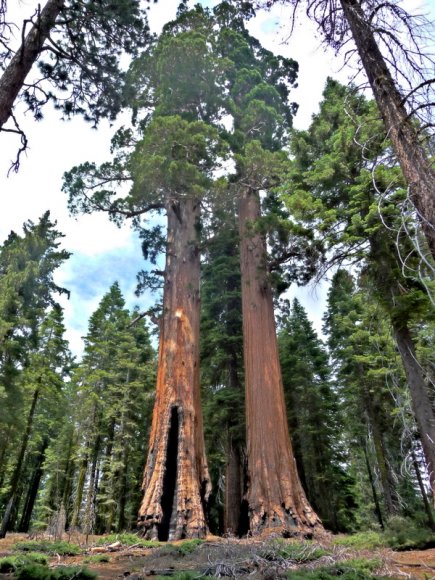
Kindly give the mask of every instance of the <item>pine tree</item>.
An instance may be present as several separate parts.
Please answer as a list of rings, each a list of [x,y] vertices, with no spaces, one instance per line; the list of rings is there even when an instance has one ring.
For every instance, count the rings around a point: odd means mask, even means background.
[[[285,394],[290,427],[300,476],[310,502],[321,517],[326,527],[334,531],[350,529],[354,526],[353,511],[356,507],[354,489],[354,482],[343,466],[350,462],[343,438],[343,411],[340,407],[340,394],[334,389],[327,353],[312,326],[304,309],[296,298],[294,299],[290,310],[281,316],[278,336]]]
[[[137,508],[138,497],[135,491],[138,485],[143,458],[143,439],[149,427],[149,418],[152,402],[150,396],[151,386],[154,379],[154,358],[148,331],[143,320],[132,323],[137,317],[136,313],[130,314],[127,309],[118,284],[114,283],[90,319],[88,333],[85,338],[85,351],[82,363],[78,366],[74,379],[78,392],[75,402],[77,429],[75,457],[75,477],[73,502],[71,507],[64,487],[56,492],[58,510],[63,502],[69,513],[68,518],[72,529],[80,525],[85,532],[119,531],[131,524]],[[73,438],[70,433],[64,442],[69,446]],[[63,477],[68,477],[68,465],[63,470]],[[126,486],[126,482],[131,482],[132,488]]]
[[[238,236],[234,200],[224,191],[225,200],[220,207],[216,208],[207,225],[208,242],[205,262],[202,266],[201,283],[201,379],[203,390],[204,418],[207,452],[214,492],[212,496],[211,509],[215,508],[210,519],[210,527],[214,523],[214,528],[235,535],[242,533],[241,510],[245,483],[244,477],[245,437],[243,386],[243,353]]]
[[[430,100],[429,91],[434,81],[427,73],[433,66],[433,56],[424,52],[426,41],[417,29],[424,23],[414,18],[393,0],[380,3],[375,0],[315,0],[307,3],[302,0],[285,0],[295,10],[305,3],[308,16],[316,23],[326,42],[337,51],[348,45],[350,38],[354,42],[360,63],[365,71],[384,125],[384,133],[388,135],[396,157],[409,190],[409,198],[414,207],[430,252],[435,260],[435,176],[426,140],[420,138],[419,124],[431,129],[432,123],[423,112],[423,123],[415,123],[415,115],[430,109],[433,105]],[[269,6],[276,0],[267,0],[259,4]]]
[[[421,275],[417,278],[414,273],[419,270],[419,258],[407,235],[396,239],[395,232],[401,219],[397,206],[406,194],[400,169],[388,159],[389,147],[376,114],[375,104],[332,80],[328,80],[319,114],[315,115],[308,131],[294,132],[291,145],[295,160],[291,162],[285,202],[294,220],[316,231],[316,235],[329,253],[328,266],[343,264],[358,264],[370,281],[370,286],[389,318],[407,377],[413,406],[433,487],[434,481],[432,466],[434,462],[434,419],[423,371],[415,356],[415,338],[412,326],[431,318],[427,290],[433,284],[427,271],[420,269]],[[405,266],[401,258],[407,256]]]
[[[0,427],[2,444],[0,454],[2,465],[3,486],[8,478],[7,489],[3,497],[5,509],[1,533],[3,537],[7,530],[16,505],[18,486],[32,428],[34,415],[41,391],[29,373],[33,373],[33,367],[41,366],[42,362],[35,362],[41,357],[45,362],[45,326],[51,319],[47,318],[50,307],[54,308],[53,313],[57,312],[54,294],[67,292],[53,282],[53,271],[69,256],[68,252],[59,249],[61,235],[50,220],[49,211],[41,217],[37,224],[29,222],[24,225],[24,233],[22,237],[12,232],[1,248],[0,257],[1,276],[0,281],[0,334],[2,344],[0,350],[0,369],[3,399]],[[47,360],[47,365],[55,364],[51,353]],[[41,374],[50,373],[47,367]],[[13,453],[18,448],[18,457]],[[7,461],[13,457],[14,463]]]

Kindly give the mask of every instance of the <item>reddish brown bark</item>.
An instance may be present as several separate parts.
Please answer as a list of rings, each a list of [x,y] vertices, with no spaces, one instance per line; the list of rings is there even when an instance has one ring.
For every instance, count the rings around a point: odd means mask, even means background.
[[[399,92],[390,73],[374,36],[373,31],[361,8],[359,0],[340,0],[346,18],[384,123],[387,134],[390,139],[410,191],[410,197],[417,211],[431,254],[435,259],[435,174],[428,157],[420,144],[415,128],[404,106],[402,96]]]
[[[246,403],[248,470],[248,489],[246,497],[251,532],[276,531],[287,534],[312,534],[314,530],[322,529],[321,522],[309,504],[299,480],[288,429],[275,325],[272,294],[266,267],[266,243],[264,238],[252,231],[251,226],[260,216],[260,204],[258,192],[246,188],[241,194],[239,205],[241,270]]]
[[[36,25],[32,27],[26,36],[21,46],[4,71],[0,79],[0,129],[4,125],[11,115],[14,102],[18,94],[22,87],[26,77],[41,52],[43,46],[56,22],[56,19],[64,6],[64,0],[48,0],[40,14]]]
[[[204,507],[210,492],[210,482],[205,455],[199,381],[199,292],[200,260],[197,239],[197,227],[199,220],[199,202],[194,199],[184,199],[171,203],[167,209],[168,224],[163,312],[160,327],[159,355],[156,394],[148,454],[143,483],[144,497],[139,513],[139,524],[147,537],[161,540],[204,537],[207,532]]]

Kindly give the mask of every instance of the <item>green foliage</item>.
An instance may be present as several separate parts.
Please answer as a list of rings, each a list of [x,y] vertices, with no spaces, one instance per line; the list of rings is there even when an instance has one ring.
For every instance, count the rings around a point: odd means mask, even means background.
[[[97,545],[100,546],[111,544],[117,542],[121,542],[122,545],[130,546],[134,545],[138,545],[145,548],[155,548],[161,545],[158,541],[147,540],[135,534],[131,533],[120,533],[118,534],[111,534],[98,539]]]
[[[298,469],[309,500],[322,519],[326,527],[335,531],[353,529],[355,524],[354,513],[356,502],[353,477],[343,466],[350,462],[342,439],[343,425],[343,411],[340,407],[338,394],[334,389],[327,352],[313,328],[304,309],[295,298],[290,308],[288,303],[283,303],[278,336],[283,381],[289,422]]]
[[[435,546],[435,534],[430,530],[424,526],[419,525],[410,519],[396,516],[389,519],[385,531],[385,540],[388,546],[395,550],[403,551],[408,550],[416,550],[423,549]]]
[[[197,580],[203,577],[201,573],[193,571],[192,572],[188,571],[181,572],[176,572],[168,576],[155,576],[156,580],[163,580],[169,578],[173,580]],[[213,576],[207,576],[207,579],[213,580],[216,578]]]
[[[305,563],[312,562],[320,558],[329,554],[327,550],[311,542],[298,543],[282,539],[277,539],[267,544],[267,545],[263,550],[262,548],[260,555],[267,560],[273,561],[280,560],[289,560],[295,563]]]
[[[97,578],[97,574],[83,567],[77,566],[61,566],[51,569],[35,564],[30,564],[21,568],[16,572],[15,577],[22,580],[94,580]]]
[[[346,536],[340,536],[334,539],[333,543],[336,545],[347,547],[357,550],[373,550],[379,548],[385,547],[386,543],[385,536],[379,532],[373,531],[366,531]]]
[[[198,539],[191,539],[189,540],[185,540],[177,544],[166,544],[161,548],[160,552],[163,554],[171,554],[184,557],[189,555],[196,551],[196,549],[204,543],[204,540]]]
[[[288,573],[287,578],[294,580],[304,579],[311,580],[328,580],[339,577],[345,580],[367,580],[380,577],[373,573],[381,564],[380,560],[355,559],[339,562],[333,565],[317,568],[313,570],[304,570],[292,571]]]
[[[67,555],[72,556],[80,554],[82,551],[78,545],[63,541],[37,540],[29,540],[25,541],[20,541],[13,545],[13,550],[18,551],[29,552],[33,551],[47,553],[53,555],[57,554],[66,556]]]
[[[29,564],[40,564],[44,565],[48,564],[48,559],[45,554],[33,553],[27,553],[29,554],[22,555],[5,557],[0,559],[0,573],[7,573],[12,572],[17,570],[21,567],[25,566]]]
[[[101,117],[115,118],[123,104],[123,90],[125,73],[121,64],[121,55],[136,55],[150,40],[146,11],[141,8],[139,0],[121,0],[115,3],[109,0],[102,0],[98,2],[74,1],[65,2],[55,23],[50,32],[50,41],[56,45],[56,54],[48,50],[45,42],[39,55],[38,64],[40,72],[34,82],[26,85],[22,92],[21,98],[25,101],[37,120],[41,119],[43,107],[50,99],[66,118],[79,112],[87,120],[96,124]],[[7,65],[14,54],[12,50],[7,50],[0,55],[3,66]],[[28,32],[28,28],[23,29],[23,35]],[[117,86],[111,81],[117,78]]]

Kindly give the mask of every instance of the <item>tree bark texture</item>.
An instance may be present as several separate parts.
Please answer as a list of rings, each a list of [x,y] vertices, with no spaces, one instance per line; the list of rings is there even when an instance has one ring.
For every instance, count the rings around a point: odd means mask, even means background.
[[[360,4],[360,0],[340,0],[344,14],[348,23],[360,57],[370,84],[387,132],[409,188],[410,198],[415,207],[432,256],[435,258],[435,174],[428,157],[419,142],[418,135],[404,105],[402,96],[398,90],[377,43],[370,24],[366,19]]]
[[[199,290],[200,260],[197,237],[200,214],[199,201],[190,197],[168,202],[167,213],[168,222],[163,311],[160,323],[159,357],[156,392],[148,454],[143,483],[144,496],[139,513],[139,524],[147,537],[164,541],[206,536],[207,528],[204,508],[210,493],[210,480],[205,455],[199,379],[199,329],[200,307]]]
[[[426,385],[423,376],[421,367],[416,357],[415,346],[410,332],[408,326],[403,326],[399,327],[395,325],[394,332],[397,344],[402,360],[410,391],[413,410],[419,431],[424,455],[429,476],[433,505],[435,505],[435,419]]]
[[[252,229],[260,214],[260,202],[258,192],[246,187],[241,193],[239,201],[240,246],[245,377],[248,477],[248,486],[246,496],[250,530],[253,534],[272,531],[290,535],[297,534],[312,535],[313,531],[323,529],[320,520],[307,501],[298,476],[288,428],[274,317],[272,292],[268,277],[266,261],[266,240]]]
[[[0,79],[0,130],[10,117],[15,100],[19,93],[29,72],[41,52],[43,46],[56,22],[56,19],[62,10],[65,4],[64,0],[48,0],[39,15],[37,24],[32,27],[26,36],[22,44],[4,71]]]

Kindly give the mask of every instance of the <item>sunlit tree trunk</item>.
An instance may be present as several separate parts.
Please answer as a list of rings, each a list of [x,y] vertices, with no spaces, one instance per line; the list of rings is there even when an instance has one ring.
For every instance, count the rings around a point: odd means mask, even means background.
[[[48,0],[38,16],[37,17],[37,23],[31,27],[22,44],[4,71],[0,79],[0,129],[7,121],[11,115],[14,102],[23,85],[27,75],[36,61],[49,34],[55,23],[57,18],[65,4],[64,0]]]
[[[199,288],[200,260],[198,244],[198,229],[200,213],[199,201],[190,198],[169,201],[167,209],[168,224],[163,309],[160,325],[159,355],[156,394],[148,454],[143,483],[144,497],[139,513],[139,523],[147,537],[159,539],[164,541],[185,538],[204,537],[207,532],[204,508],[210,492],[210,482],[205,455],[199,383]]]
[[[252,533],[271,531],[287,534],[312,534],[314,530],[322,528],[321,522],[309,504],[299,480],[288,429],[274,317],[272,293],[267,271],[265,239],[250,228],[260,216],[260,202],[258,192],[246,188],[241,194],[239,204],[241,269],[246,403],[248,474],[248,488],[246,496],[250,529]]]
[[[340,0],[345,15],[380,112],[384,122],[387,134],[390,139],[409,189],[411,199],[417,211],[429,248],[435,259],[435,174],[430,161],[419,142],[418,135],[403,103],[403,97],[398,90],[390,73],[374,36],[372,28],[366,18],[360,4],[360,0]]]

